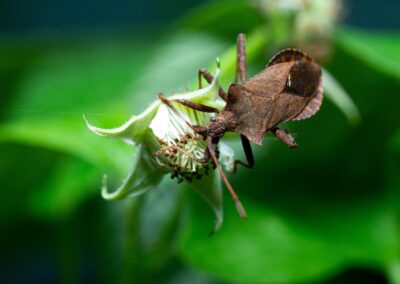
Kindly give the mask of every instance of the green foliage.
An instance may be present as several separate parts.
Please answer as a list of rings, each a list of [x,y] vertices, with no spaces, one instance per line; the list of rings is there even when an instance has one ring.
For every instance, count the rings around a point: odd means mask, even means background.
[[[67,218],[75,212],[79,206],[93,194],[98,194],[98,189],[100,177],[98,170],[89,164],[77,159],[66,159],[61,161],[52,174],[38,190],[34,192],[28,201],[28,207],[32,213],[31,214],[37,218],[45,218],[63,219]]]
[[[92,250],[98,267],[94,273],[108,281],[128,282],[133,278],[153,282],[175,282],[187,275],[200,281],[292,283],[305,282],[322,282],[354,267],[379,271],[393,283],[399,283],[400,231],[399,225],[400,169],[399,89],[400,67],[400,35],[395,33],[376,33],[343,27],[333,36],[332,56],[326,64],[325,88],[328,93],[319,114],[309,120],[288,125],[292,132],[297,133],[298,149],[291,151],[271,137],[265,138],[263,147],[253,147],[256,154],[256,167],[250,171],[243,169],[229,177],[247,209],[250,218],[244,222],[237,216],[230,198],[225,198],[225,223],[220,232],[210,238],[208,234],[213,225],[213,214],[191,189],[166,179],[152,192],[138,200],[130,200],[108,203],[100,198],[101,174],[108,173],[113,186],[119,184],[121,178],[133,167],[133,156],[139,150],[116,141],[98,138],[87,130],[82,117],[83,112],[94,125],[114,127],[129,119],[132,114],[140,114],[160,90],[168,94],[195,86],[198,68],[214,65],[216,56],[221,58],[221,83],[226,88],[233,78],[235,65],[235,34],[247,32],[250,75],[261,69],[276,50],[287,46],[286,26],[273,26],[284,33],[279,40],[255,7],[241,1],[224,1],[199,7],[182,18],[159,40],[153,40],[157,33],[135,38],[135,34],[125,34],[116,44],[115,39],[107,38],[76,39],[68,44],[55,41],[2,39],[0,81],[5,88],[1,98],[0,123],[0,183],[2,190],[0,204],[2,239],[0,250],[19,246],[21,230],[25,223],[44,228],[58,239],[56,243],[45,233],[36,237],[50,243],[57,253],[66,279],[75,271],[81,257],[77,243],[81,241]],[[244,157],[235,134],[227,137],[239,158]],[[34,238],[24,237],[24,243],[34,246]],[[109,264],[122,262],[122,268]],[[358,121],[357,125],[349,125],[347,121]]]
[[[388,76],[392,76],[396,78],[400,78],[400,67],[398,63],[400,60],[400,55],[398,51],[400,47],[400,33],[380,32],[367,32],[350,29],[343,29],[338,33],[337,42],[353,56],[362,60],[370,66],[371,68],[379,70],[383,72]]]

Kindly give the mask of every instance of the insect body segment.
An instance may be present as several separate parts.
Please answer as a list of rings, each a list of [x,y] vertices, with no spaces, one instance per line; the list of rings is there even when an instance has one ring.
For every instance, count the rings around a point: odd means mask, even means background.
[[[207,144],[203,160],[213,160],[235,203],[239,213],[243,218],[247,217],[243,207],[219,164],[217,157],[217,148],[219,141],[227,131],[240,133],[244,151],[246,155],[247,163],[240,161],[235,161],[235,167],[240,164],[252,169],[254,165],[254,159],[249,141],[261,145],[263,137],[269,131],[290,148],[295,148],[297,145],[293,137],[289,132],[278,127],[281,123],[293,120],[299,120],[307,118],[315,114],[320,108],[322,101],[321,69],[317,63],[303,52],[295,49],[286,49],[276,54],[270,61],[264,70],[247,80],[246,71],[245,35],[239,34],[237,42],[237,67],[235,81],[230,86],[226,94],[220,87],[219,94],[226,102],[224,109],[220,110],[192,102],[182,100],[177,102],[198,111],[205,112],[212,112],[217,113],[206,126],[194,126],[186,122],[195,132],[203,137]],[[199,85],[203,76],[209,83],[213,79],[211,74],[205,69],[200,69],[199,74]],[[170,107],[173,108],[168,99],[164,97],[159,98]],[[241,84],[237,83],[240,77]]]

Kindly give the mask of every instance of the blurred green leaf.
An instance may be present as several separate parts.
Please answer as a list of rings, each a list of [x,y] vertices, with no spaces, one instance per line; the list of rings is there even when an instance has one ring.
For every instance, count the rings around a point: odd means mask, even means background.
[[[210,35],[202,33],[190,31],[182,31],[170,34],[163,40],[161,45],[156,50],[141,74],[136,78],[137,82],[130,91],[132,104],[139,109],[139,113],[151,102],[155,100],[157,93],[162,92],[168,96],[172,93],[178,93],[187,90],[193,81],[197,81],[198,69],[205,67],[206,63],[212,62],[212,66],[215,66],[215,60],[227,45],[224,41]],[[223,73],[224,66],[221,67]]]
[[[400,264],[398,260],[394,262],[389,264],[386,270],[388,276],[389,282],[395,284],[400,283]]]
[[[206,179],[197,180],[191,181],[190,187],[204,199],[209,205],[213,209],[215,216],[215,224],[213,229],[209,229],[211,235],[220,230],[223,223],[224,215],[224,211],[222,202],[223,190],[221,182],[221,179],[219,175],[216,171],[214,171],[208,175]]]
[[[0,125],[0,141],[5,142],[10,142],[45,148],[73,155],[86,161],[100,168],[112,170],[115,173],[125,172],[128,164],[130,165],[130,157],[127,145],[113,141],[105,141],[94,136],[86,128],[83,119],[59,120],[49,120],[31,120],[27,121],[23,120],[10,122]]]
[[[109,105],[119,104],[119,111],[116,116],[130,115],[132,110],[120,103],[128,93],[129,88],[133,85],[143,66],[151,49],[145,41],[138,43],[102,44],[86,47],[74,47],[60,51],[49,52],[34,64],[20,82],[14,101],[8,107],[12,117],[29,117],[34,115],[38,112],[43,116],[63,115],[68,118],[69,113],[89,113],[93,112],[111,116],[116,115],[109,112]]]
[[[337,33],[336,40],[339,45],[345,49],[355,57],[365,61],[370,67],[385,73],[386,75],[400,78],[400,52],[399,54],[400,46],[400,33],[381,32],[383,31],[370,32],[347,28],[343,28]]]
[[[332,250],[329,244],[310,232],[304,227],[300,226],[263,206],[249,200],[243,200],[248,212],[249,219],[244,221],[231,212],[232,204],[227,203],[229,219],[225,221],[224,229],[210,238],[205,234],[205,230],[209,225],[199,206],[195,206],[192,210],[180,244],[180,253],[188,263],[198,269],[206,270],[214,276],[222,280],[237,283],[253,283],[257,282],[280,283],[290,283],[318,279],[334,273],[341,269],[347,261],[342,247]]]
[[[386,171],[386,184],[390,198],[391,196],[392,206],[398,210],[400,210],[400,202],[398,202],[400,195],[400,174],[399,176],[400,168],[400,129],[395,132],[395,133],[391,139],[389,140],[388,147],[386,154],[386,163],[385,167]]]
[[[249,1],[241,0],[226,0],[222,1],[214,1],[206,2],[185,15],[182,19],[175,24],[178,29],[182,27],[208,33],[227,40],[230,41],[235,39],[238,33],[238,32],[245,33],[251,32],[255,28],[263,24],[263,17],[255,5]],[[233,19],[227,24],[226,19]]]
[[[396,218],[381,207],[382,203],[377,207],[375,202],[357,205],[357,214],[353,214],[354,206],[345,207],[341,206],[332,207],[325,211],[321,209],[308,218],[300,220],[295,216],[277,212],[250,200],[244,200],[249,216],[249,220],[243,221],[232,212],[232,204],[227,203],[228,210],[224,229],[211,238],[206,237],[207,219],[203,217],[204,213],[198,205],[192,209],[180,243],[180,250],[182,257],[195,268],[205,270],[220,279],[232,282],[263,282],[280,283],[307,282],[311,280],[322,279],[337,273],[347,266],[372,266],[383,267],[395,260],[399,250],[399,232]]]
[[[0,212],[0,226],[7,225],[13,225],[13,222],[22,218],[28,214],[27,205],[35,189],[39,188],[52,172],[54,167],[59,161],[61,157],[44,149],[40,149],[7,143],[0,143],[0,185],[1,189]]]
[[[72,215],[82,203],[95,194],[99,194],[101,176],[97,168],[78,159],[63,159],[51,175],[47,178],[42,186],[34,192],[31,198],[29,198],[29,209],[33,216],[41,218],[49,218],[60,219],[68,217]]]
[[[114,181],[123,175],[132,164],[131,159],[135,150],[128,146],[114,141],[103,141],[89,133],[81,116],[84,112],[94,121],[99,121],[112,126],[131,115],[131,106],[123,101],[151,51],[151,44],[144,36],[139,43],[121,39],[117,42],[94,39],[85,39],[69,41],[66,45],[56,41],[47,46],[42,42],[22,41],[19,45],[15,43],[8,49],[9,45],[3,45],[2,55],[11,54],[13,58],[20,56],[29,60],[25,73],[21,74],[18,85],[14,90],[13,101],[2,110],[10,118],[0,126],[0,141],[41,148],[72,155],[77,158],[63,161],[40,185],[36,185],[32,198],[30,188],[26,188],[28,212],[38,217],[57,218],[69,217],[88,198],[95,194],[100,194],[100,177],[102,173],[110,173]],[[6,60],[12,68],[14,60]],[[22,166],[26,161],[18,161]]]
[[[389,145],[392,151],[393,150],[398,156],[400,153],[400,129],[398,129],[395,133],[391,140]]]
[[[303,220],[307,222],[307,226],[327,242],[331,244],[332,248],[341,247],[345,248],[346,253],[349,260],[354,266],[371,266],[382,267],[396,259],[400,248],[399,228],[397,218],[393,209],[390,205],[385,194],[381,194],[381,196],[372,196],[370,195],[362,200],[353,198],[347,201],[343,201],[341,205],[333,204],[324,204],[323,208],[316,206],[319,214],[315,215],[303,216]]]
[[[255,63],[260,57],[264,58],[261,60],[265,61],[263,52],[266,46],[271,40],[267,30],[263,27],[254,30],[247,35],[246,36],[246,57],[250,70],[253,66],[249,63]],[[221,77],[221,82],[222,86],[228,88],[233,81],[235,76],[236,68],[237,54],[237,50],[236,41],[237,35],[229,41],[231,43],[230,47],[223,52],[223,53],[219,55],[221,63],[221,68],[222,72]],[[213,70],[216,68],[212,64],[208,70]],[[261,68],[264,68],[263,64]]]

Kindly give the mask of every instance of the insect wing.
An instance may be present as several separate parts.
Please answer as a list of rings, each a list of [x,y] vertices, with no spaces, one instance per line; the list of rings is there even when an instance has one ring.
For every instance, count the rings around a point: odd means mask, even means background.
[[[299,50],[291,48],[289,48],[281,51],[274,55],[267,65],[267,67],[272,66],[276,64],[283,63],[299,61],[307,61],[314,62],[314,60],[305,53]]]
[[[311,98],[303,108],[299,114],[292,118],[292,120],[302,120],[310,117],[319,111],[323,98],[323,92],[321,80],[321,71],[319,65],[305,53],[299,50],[293,49],[286,49],[276,54],[270,61],[267,66],[270,68],[275,65],[280,65],[286,63],[294,62],[294,64],[291,68],[288,75],[285,86],[284,93],[290,94],[307,98]],[[301,103],[299,100],[299,106],[297,107],[301,108]]]
[[[317,95],[310,100],[301,113],[296,116],[297,117],[292,118],[293,121],[296,121],[306,119],[316,114],[319,110],[322,104],[323,98],[323,94],[322,87],[320,84],[319,89]]]

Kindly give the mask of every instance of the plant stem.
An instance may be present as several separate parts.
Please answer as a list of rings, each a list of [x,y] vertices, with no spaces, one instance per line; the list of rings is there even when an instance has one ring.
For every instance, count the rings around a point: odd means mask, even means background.
[[[122,258],[123,260],[122,265],[123,267],[119,283],[123,284],[130,283],[142,282],[145,274],[141,261],[143,257],[143,252],[140,239],[140,225],[139,223],[141,206],[143,202],[143,196],[138,196],[138,197],[127,200],[128,204],[126,204],[125,212],[124,233],[124,237],[122,249]]]

